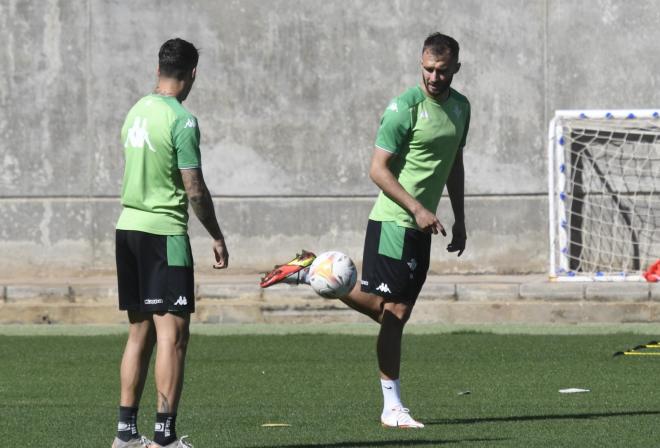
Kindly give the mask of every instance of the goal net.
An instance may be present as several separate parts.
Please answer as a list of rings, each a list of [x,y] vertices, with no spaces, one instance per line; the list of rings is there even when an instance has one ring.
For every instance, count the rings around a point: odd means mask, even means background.
[[[660,110],[605,111],[557,111],[549,129],[549,152],[550,277],[559,280],[643,280],[642,274],[660,255]]]

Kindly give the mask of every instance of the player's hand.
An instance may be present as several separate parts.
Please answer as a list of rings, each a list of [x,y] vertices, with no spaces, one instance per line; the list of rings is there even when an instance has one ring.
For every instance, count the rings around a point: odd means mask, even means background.
[[[466,231],[464,222],[460,221],[455,223],[452,227],[452,240],[447,247],[448,252],[458,252],[457,256],[460,257],[465,249],[466,243]]]
[[[444,236],[446,236],[446,232],[436,215],[432,213],[424,207],[420,207],[420,210],[415,213],[414,215],[417,225],[423,232],[435,234],[441,233]]]
[[[212,265],[214,269],[223,269],[228,267],[229,257],[227,249],[225,243],[224,239],[213,240],[213,250],[216,262]]]

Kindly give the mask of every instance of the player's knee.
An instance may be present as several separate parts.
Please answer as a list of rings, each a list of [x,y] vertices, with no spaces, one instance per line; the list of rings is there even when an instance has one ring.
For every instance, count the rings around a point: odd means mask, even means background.
[[[404,303],[400,303],[386,302],[383,306],[383,313],[389,313],[404,325],[409,319],[412,311],[412,306]]]
[[[142,323],[138,325],[132,323],[129,328],[128,339],[128,343],[136,345],[145,346],[152,344],[154,340],[155,336],[155,330],[152,324]]]
[[[187,348],[189,337],[182,334],[171,333],[166,335],[158,335],[157,342],[159,348],[167,348],[174,349],[178,351],[185,351]]]
[[[152,349],[156,339],[155,332],[153,331],[142,331],[140,332],[129,332],[127,344],[138,350],[143,351]]]
[[[407,308],[404,310],[400,311],[398,315],[397,316],[402,322],[403,324],[407,323],[410,317],[412,309],[411,308]]]
[[[186,327],[182,328],[177,332],[176,343],[177,348],[184,349],[187,347],[190,338],[190,334],[189,329],[186,325]]]
[[[163,346],[170,346],[180,350],[186,350],[190,336],[189,329],[185,327],[172,326],[166,330],[160,329],[158,332],[157,337],[158,345]]]

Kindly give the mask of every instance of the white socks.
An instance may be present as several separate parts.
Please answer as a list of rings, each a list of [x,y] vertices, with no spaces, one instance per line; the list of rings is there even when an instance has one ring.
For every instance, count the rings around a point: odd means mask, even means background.
[[[298,272],[298,283],[301,284],[309,284],[308,277],[308,272],[309,274],[310,267],[308,266]]]
[[[383,395],[384,401],[383,409],[383,413],[388,412],[397,407],[403,407],[401,402],[400,393],[400,380],[386,380],[381,378],[381,387]]]

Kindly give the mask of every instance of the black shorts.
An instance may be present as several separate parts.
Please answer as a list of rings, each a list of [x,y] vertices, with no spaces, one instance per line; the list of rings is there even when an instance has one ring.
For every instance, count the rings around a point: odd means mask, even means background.
[[[399,226],[394,222],[387,221],[383,222],[369,220],[365,240],[362,272],[361,291],[376,294],[392,302],[414,303],[418,296],[426,279],[430,261],[431,234],[412,229]]]
[[[194,312],[194,278],[192,254],[188,235],[157,235],[140,231],[124,230],[116,230],[116,259],[118,280],[119,310],[147,312]]]

